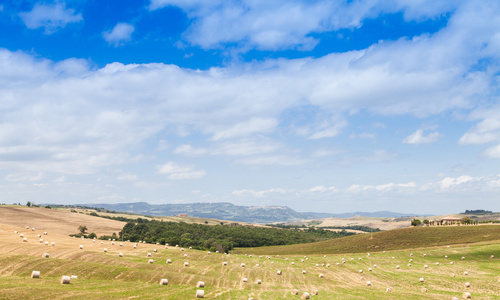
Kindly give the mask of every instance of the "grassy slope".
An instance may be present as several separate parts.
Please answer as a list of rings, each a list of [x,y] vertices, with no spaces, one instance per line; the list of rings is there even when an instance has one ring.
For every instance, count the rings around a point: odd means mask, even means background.
[[[412,249],[417,248],[482,242],[489,241],[500,241],[500,225],[482,225],[480,226],[458,226],[436,227],[427,227],[407,228],[395,230],[363,234],[308,244],[285,246],[264,247],[249,249],[235,249],[234,253],[277,254],[300,254],[304,255],[321,254],[362,253],[389,250]]]
[[[51,232],[46,236],[41,236],[48,242],[54,241],[57,246],[48,246],[39,243],[36,235],[48,229],[40,227],[34,231],[23,229],[28,220],[18,220],[23,226],[0,224],[0,299],[125,299],[133,297],[144,299],[194,299],[197,281],[202,280],[206,282],[205,294],[207,299],[298,299],[289,293],[292,288],[309,292],[316,288],[320,293],[314,299],[337,299],[448,299],[452,296],[459,297],[465,291],[470,291],[475,299],[500,299],[500,242],[495,241],[479,244],[435,247],[431,249],[415,249],[427,245],[426,239],[434,239],[431,243],[439,243],[443,239],[448,239],[449,244],[463,243],[475,236],[477,240],[485,240],[498,235],[498,226],[458,227],[436,228],[443,231],[436,231],[432,228],[414,228],[410,231],[395,231],[393,236],[376,236],[385,232],[373,234],[373,240],[390,242],[397,239],[402,246],[407,241],[415,244],[416,248],[400,251],[374,252],[369,256],[360,249],[361,254],[327,254],[325,247],[305,260],[299,249],[293,254],[259,258],[256,254],[262,249],[248,249],[244,251],[254,256],[216,254],[172,247],[165,249],[161,246],[142,244],[136,249],[129,243],[111,245],[109,241],[99,242],[71,238],[65,235]],[[59,280],[62,275],[79,275],[70,285],[60,285]],[[41,279],[28,278],[32,270],[41,270]],[[169,280],[169,286],[161,286],[157,283],[162,277]],[[23,242],[14,229],[28,237],[28,242]],[[154,263],[148,264],[147,252],[152,252]],[[391,295],[384,292],[387,286],[395,289]],[[50,259],[40,257],[45,252],[50,253]],[[359,242],[355,237],[350,237],[350,244]],[[315,248],[319,243],[299,246]],[[263,285],[254,284],[257,279],[263,279]],[[466,281],[472,283],[470,288],[463,287]],[[189,261],[190,267],[183,267],[183,261]],[[284,275],[276,276],[276,270],[282,270]],[[172,264],[165,264],[167,257],[173,260]],[[425,294],[420,291],[423,286],[429,290]],[[242,277],[248,277],[248,284],[241,281]],[[366,287],[366,280],[372,281],[372,286]],[[414,259],[411,266],[406,266],[410,258]],[[425,278],[425,284],[418,281],[419,277]],[[429,229],[425,235],[419,230]],[[229,266],[223,266],[222,261],[227,261]],[[348,238],[340,243],[347,245]],[[245,263],[247,267],[241,268],[240,263]],[[324,278],[318,278],[320,273],[325,274]],[[428,236],[432,232],[439,237]],[[125,256],[118,258],[119,251]],[[104,247],[108,248],[108,253],[103,252]],[[80,250],[78,245],[83,245],[84,249]],[[158,248],[158,252],[153,252],[153,248]],[[370,238],[369,234],[360,237]],[[347,263],[341,263],[343,257]],[[361,275],[359,269],[365,270]],[[466,277],[464,271],[470,272]],[[470,233],[465,235],[459,231]]]

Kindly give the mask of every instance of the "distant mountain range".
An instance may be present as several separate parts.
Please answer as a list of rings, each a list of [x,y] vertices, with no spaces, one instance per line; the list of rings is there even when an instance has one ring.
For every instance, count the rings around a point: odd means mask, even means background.
[[[180,204],[166,204],[154,205],[143,202],[138,202],[134,203],[102,204],[79,204],[78,206],[101,208],[114,211],[157,216],[174,216],[180,214],[187,214],[187,216],[234,221],[238,222],[259,223],[287,222],[308,219],[315,219],[335,217],[338,218],[347,218],[356,216],[375,217],[393,217],[414,216],[411,214],[404,214],[386,211],[370,213],[366,212],[358,212],[338,214],[328,213],[304,212],[297,212],[286,206],[240,206],[229,203],[202,203]]]

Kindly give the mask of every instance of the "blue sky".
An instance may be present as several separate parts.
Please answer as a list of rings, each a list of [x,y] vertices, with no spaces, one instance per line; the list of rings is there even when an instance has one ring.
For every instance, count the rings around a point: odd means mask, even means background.
[[[394,0],[376,1],[272,1],[250,0],[233,1],[165,0],[125,1],[3,1],[0,8],[0,203],[117,203],[143,201],[154,203],[230,202],[240,205],[286,205],[298,211],[340,212],[389,210],[409,213],[446,214],[471,209],[500,210],[498,199],[500,188],[500,107],[499,102],[500,2],[483,0],[467,1]]]

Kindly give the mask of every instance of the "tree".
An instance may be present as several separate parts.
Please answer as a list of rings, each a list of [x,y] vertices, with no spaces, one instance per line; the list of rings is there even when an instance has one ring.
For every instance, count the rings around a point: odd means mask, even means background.
[[[30,201],[29,200],[26,204],[27,207],[31,207],[32,205]]]
[[[88,229],[87,226],[83,225],[81,226],[79,226],[78,229],[83,235]]]
[[[411,226],[419,226],[421,223],[422,222],[418,219],[413,219],[411,223]]]
[[[423,222],[424,224],[429,225],[429,220],[428,219],[424,219]]]

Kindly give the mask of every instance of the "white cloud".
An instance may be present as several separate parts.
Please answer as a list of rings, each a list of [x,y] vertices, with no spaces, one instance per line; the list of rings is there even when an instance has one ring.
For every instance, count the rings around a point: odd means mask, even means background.
[[[117,23],[113,29],[102,33],[103,38],[109,43],[107,44],[113,44],[115,47],[123,45],[132,39],[132,34],[135,30],[135,28],[132,24],[124,23]]]
[[[30,12],[24,12],[19,14],[27,28],[34,29],[44,27],[46,34],[50,34],[61,28],[64,28],[69,23],[81,22],[83,19],[81,13],[75,14],[75,9],[66,9],[65,3],[48,4],[48,5],[37,3]]]
[[[321,193],[330,192],[334,193],[338,191],[339,190],[335,187],[333,186],[327,187],[323,186],[319,185],[321,186],[316,186],[309,189],[310,192],[317,193]]]
[[[134,181],[138,180],[138,176],[134,174],[126,173],[127,174],[122,174],[117,177],[116,179],[119,181]]]
[[[296,1],[276,0],[271,2],[246,0],[242,1],[209,1],[193,0],[189,1],[167,0],[151,0],[149,9],[153,10],[168,6],[177,6],[186,12],[189,18],[196,20],[185,33],[185,38],[191,43],[206,48],[216,48],[221,45],[235,43],[244,44],[239,51],[246,51],[253,48],[268,50],[274,50],[295,48],[301,50],[309,50],[315,47],[319,41],[312,36],[313,33],[333,31],[344,28],[354,29],[362,26],[363,19],[375,17],[382,13],[394,13],[402,11],[406,19],[410,20],[432,18],[454,10],[459,3],[436,3],[432,1],[352,1],[348,3],[340,1]]]
[[[491,147],[485,150],[484,153],[487,157],[494,158],[500,158],[500,145],[496,145],[498,146]]]
[[[6,181],[13,182],[28,182],[39,181],[43,178],[43,174],[40,172],[35,174],[23,173],[16,173],[8,174],[5,178]]]
[[[442,189],[447,189],[456,186],[475,181],[479,180],[478,178],[474,178],[470,176],[466,175],[458,177],[455,178],[451,177],[445,177],[440,183]]]
[[[250,189],[234,190],[232,193],[233,195],[242,197],[246,196],[250,196],[258,198],[261,198],[266,197],[273,194],[287,194],[293,191],[279,188],[272,188],[270,189],[259,191]]]
[[[240,163],[244,165],[253,166],[270,166],[274,165],[281,166],[293,166],[305,164],[306,160],[299,158],[295,157],[291,157],[284,155],[269,155],[267,156],[260,156],[243,159],[238,161]]]
[[[201,148],[194,148],[190,145],[182,145],[177,147],[173,150],[174,155],[175,154],[178,154],[190,156],[196,156],[205,154],[208,152],[207,149]]]
[[[423,130],[417,130],[412,134],[403,139],[403,143],[410,144],[419,144],[434,143],[438,141],[442,136],[441,134],[436,131],[429,133],[425,136]]]
[[[207,174],[205,171],[200,169],[198,170],[193,166],[185,166],[179,165],[173,162],[169,162],[164,165],[160,167],[157,173],[160,174],[169,174],[168,179],[176,180],[181,179],[198,179],[203,177]]]
[[[276,119],[266,118],[251,118],[250,120],[243,122],[237,123],[231,127],[226,129],[217,129],[212,139],[215,140],[219,140],[232,138],[246,136],[250,135],[254,133],[269,133],[275,130],[277,123]]]

